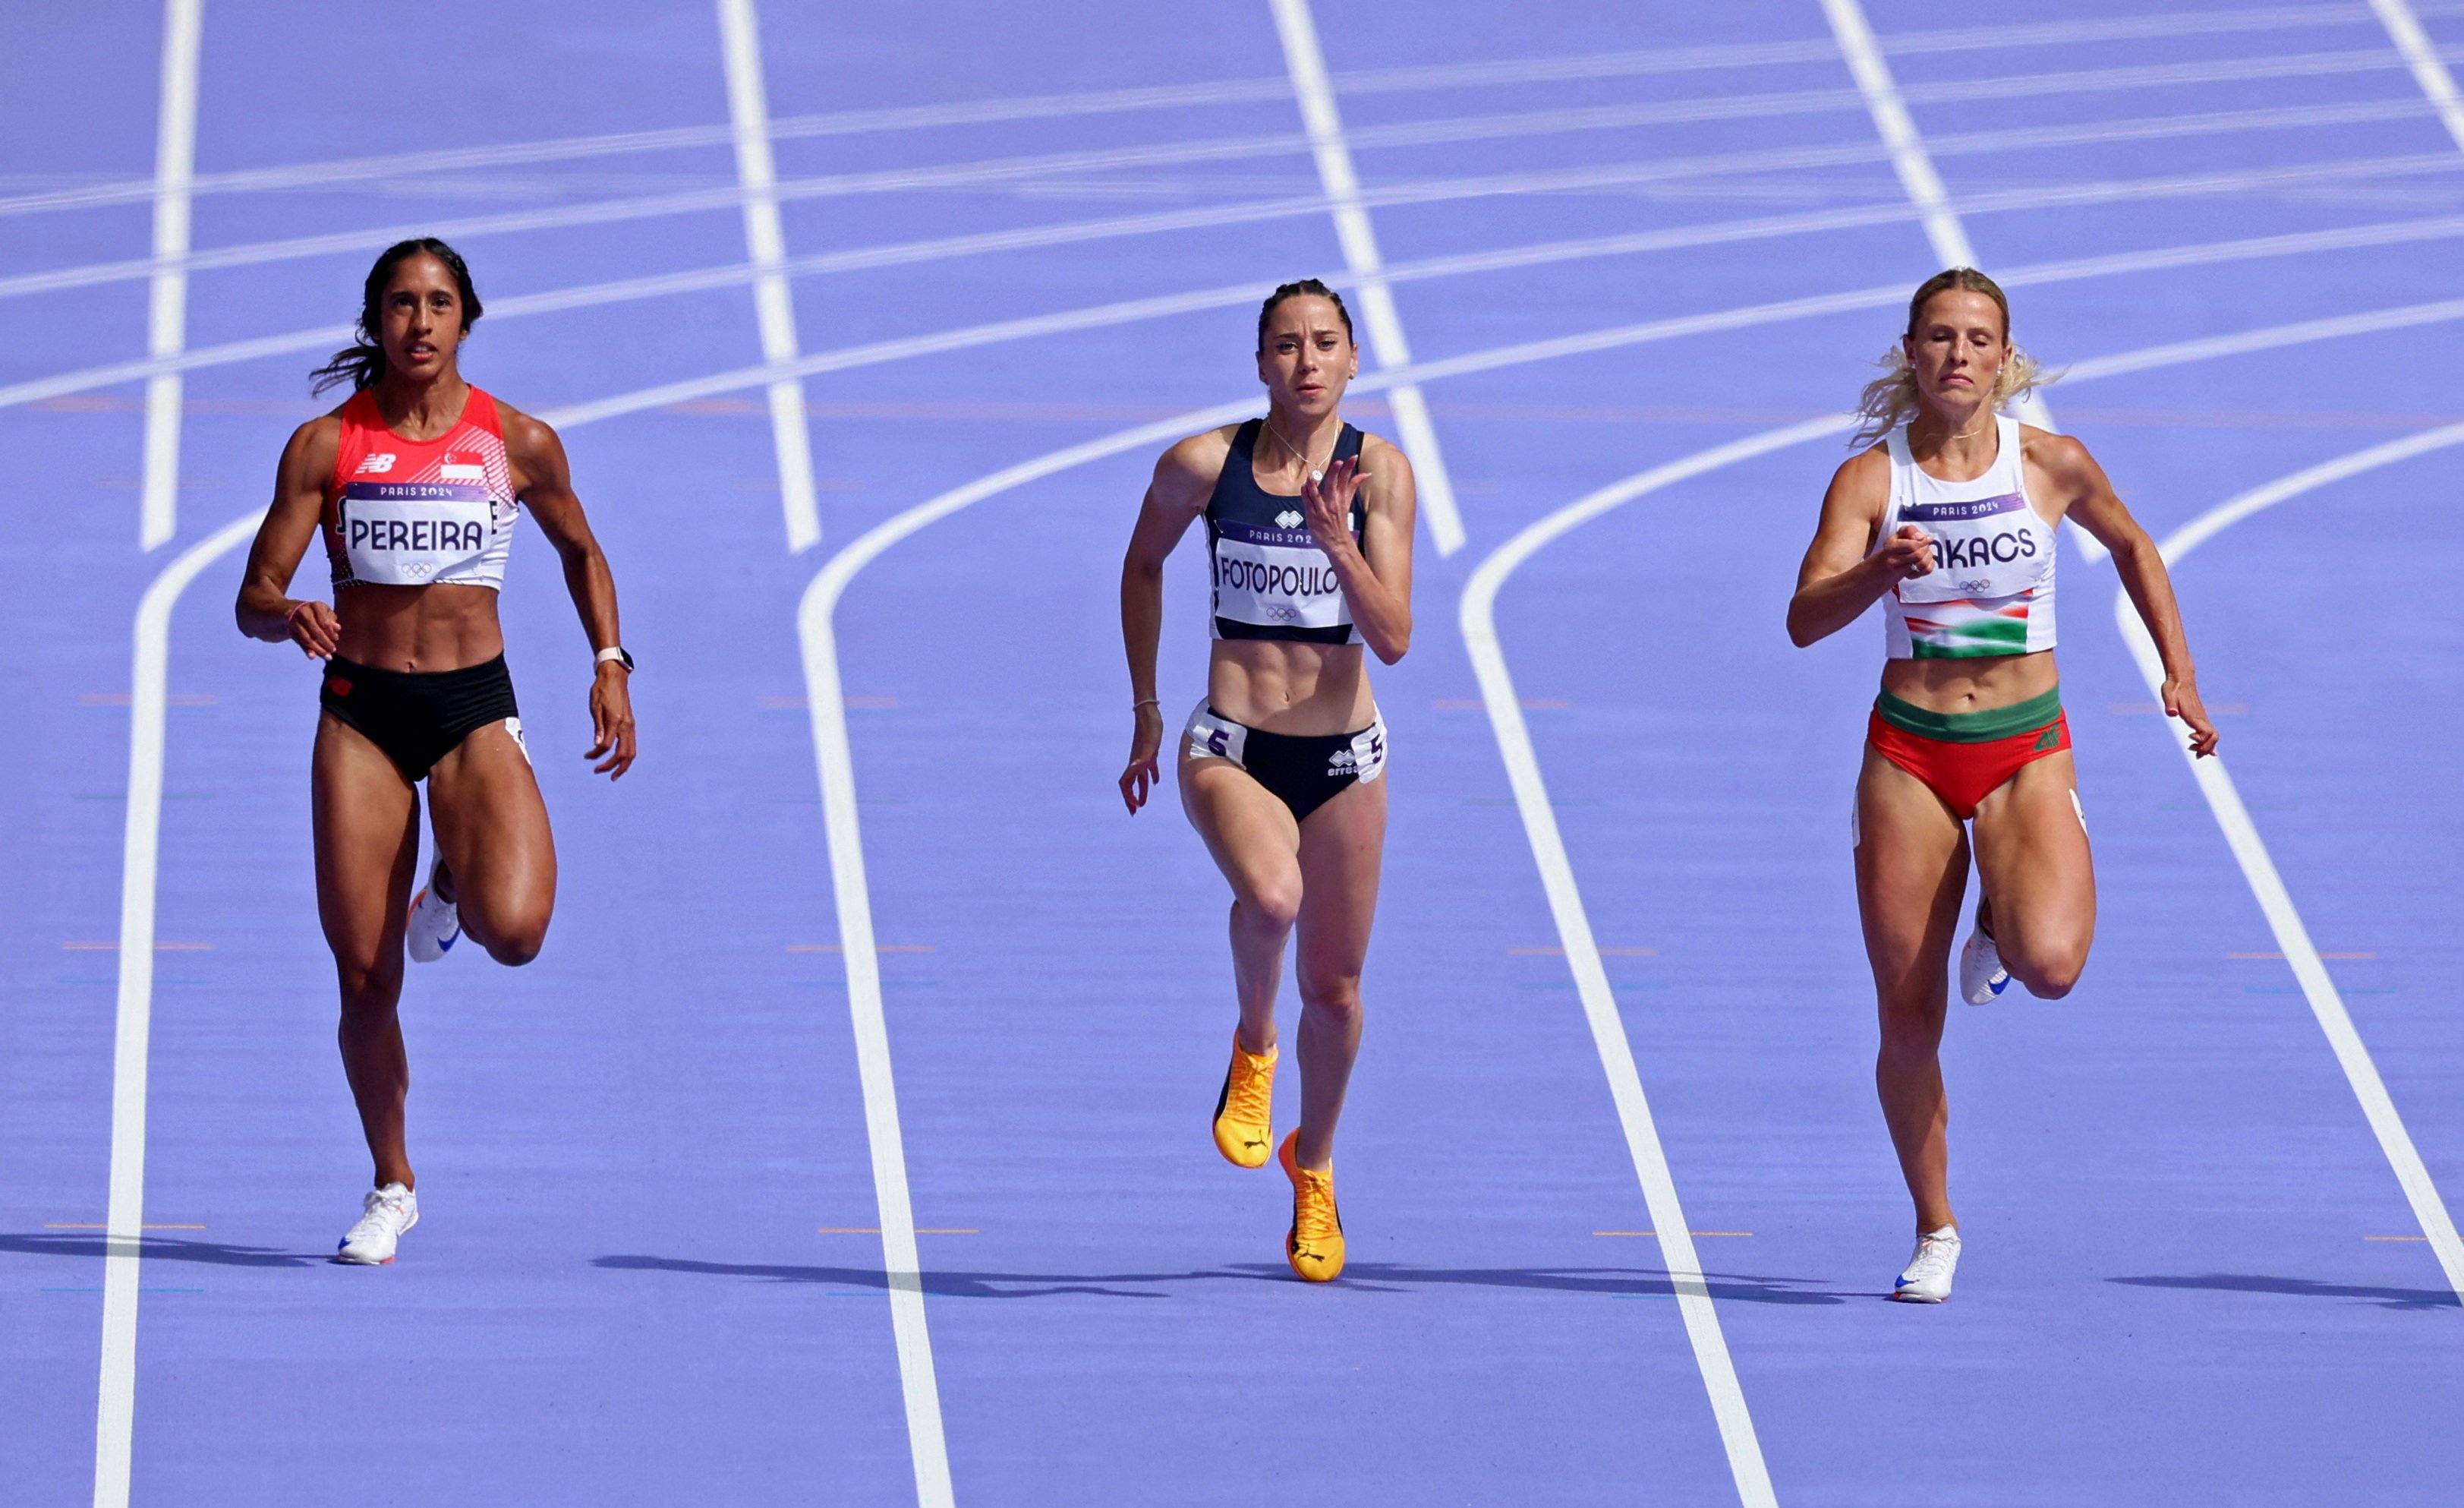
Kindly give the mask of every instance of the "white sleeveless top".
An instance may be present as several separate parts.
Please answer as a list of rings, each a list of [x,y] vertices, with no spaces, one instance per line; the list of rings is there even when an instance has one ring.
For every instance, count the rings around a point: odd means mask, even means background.
[[[1903,426],[1885,437],[1891,467],[1890,498],[1874,548],[1878,549],[1903,525],[1919,526],[1935,542],[1936,568],[1924,576],[1901,580],[1883,599],[1887,655],[1892,658],[1943,658],[2014,655],[2055,648],[2056,529],[2032,507],[2026,492],[2020,420],[1997,414],[1998,453],[1988,472],[1969,482],[1947,482],[1927,475],[1915,463]]]

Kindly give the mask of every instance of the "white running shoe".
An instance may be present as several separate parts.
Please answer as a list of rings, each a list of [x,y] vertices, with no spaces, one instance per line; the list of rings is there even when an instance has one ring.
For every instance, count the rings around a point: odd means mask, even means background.
[[[419,1217],[415,1193],[402,1184],[392,1182],[364,1195],[363,1215],[339,1244],[334,1262],[349,1265],[385,1265],[394,1261],[400,1234],[416,1225]]]
[[[406,941],[409,956],[414,962],[426,963],[438,961],[461,935],[456,903],[442,899],[437,893],[437,878],[444,869],[441,856],[432,866],[429,884],[415,896],[407,922]]]
[[[2011,984],[2011,976],[2001,964],[1995,940],[1980,926],[1973,929],[1962,951],[1960,961],[1961,991],[1966,1001],[1972,1006],[1988,1005],[2001,996]]]
[[[1911,1262],[1897,1279],[1891,1298],[1908,1302],[1941,1303],[1949,1296],[1962,1243],[1955,1227],[1946,1226],[1920,1235]]]

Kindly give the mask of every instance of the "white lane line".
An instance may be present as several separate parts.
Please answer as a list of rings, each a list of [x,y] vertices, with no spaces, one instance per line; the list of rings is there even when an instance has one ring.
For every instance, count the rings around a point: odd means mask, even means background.
[[[1026,183],[1063,172],[1245,160],[1310,151],[1306,134],[1277,133],[783,180],[775,187],[781,200]],[[1751,119],[1862,108],[1862,97],[1855,90],[1814,90],[1772,95],[1423,120],[1350,131],[1353,148],[1439,144],[1668,123]],[[467,236],[609,223],[740,208],[741,188],[712,188],[252,243],[190,255],[180,264],[191,272],[373,249],[411,234]],[[2173,86],[2217,78],[2303,78],[2402,67],[2402,59],[2390,50],[2208,65],[2172,65],[1942,83],[1903,91],[1906,98],[1944,102]],[[14,297],[150,276],[156,265],[150,258],[101,263],[0,278],[0,297]],[[2318,108],[2345,113],[2365,109],[2400,117],[2426,111],[2425,102],[2409,100]]]
[[[2441,51],[2431,42],[2412,7],[2404,0],[2370,0],[2371,7],[2391,37],[2425,96],[2433,103],[2444,124],[2459,148],[2464,148],[2464,101]]]
[[[833,895],[847,973],[888,1282],[918,1498],[924,1508],[946,1508],[953,1497],[879,975],[834,623],[835,607],[854,575],[890,546],[938,519],[1029,480],[1143,444],[1177,437],[1190,429],[1243,417],[1255,410],[1253,400],[1134,428],[1013,467],[911,507],[858,537],[823,565],[800,599],[797,621],[830,859]]]
[[[1261,299],[1270,285],[1260,282],[1135,299],[815,353],[789,366],[742,368],[561,407],[542,415],[554,424],[570,425],[759,386],[787,375],[809,375],[1015,340],[1233,306]],[[2011,287],[2464,235],[2464,216],[2444,216],[2126,253],[2008,268],[2000,279]],[[1572,240],[1389,265],[1385,276],[1397,282],[1717,242],[1734,233],[1780,233],[1788,226],[1771,221]],[[1904,287],[1894,285],[1655,322],[1564,339],[1589,350],[1828,313],[1894,305],[1904,299]],[[329,348],[349,336],[349,327],[335,325],[190,350],[178,360],[189,367],[252,361],[288,352]],[[490,307],[494,318],[653,296],[667,291],[666,279],[650,278],[499,299]],[[40,401],[145,377],[151,364],[131,362],[0,388],[0,408]]]
[[[190,251],[190,198],[193,176],[203,0],[165,0],[153,203],[152,270],[148,317],[148,351],[154,361],[179,356],[185,344],[187,275],[183,262]],[[150,551],[176,534],[184,378],[176,369],[156,372],[148,381],[141,493],[141,548]]]
[[[776,366],[793,362],[801,354],[790,283],[784,272],[785,247],[779,205],[755,0],[715,0],[723,40],[724,61],[759,330],[764,362]],[[803,386],[798,378],[785,378],[769,383],[767,389],[789,552],[798,554],[821,543],[822,529],[815,494]]]
[[[1920,209],[1929,242],[1940,266],[1981,268],[1981,263],[1906,106],[1904,98],[1881,51],[1859,0],[1821,0],[1827,17],[1909,200]],[[2015,404],[2015,416],[2048,432],[2059,430],[2048,404],[2032,391]],[[2107,553],[2089,534],[2074,525],[2065,530],[2088,562],[2099,561]]]
[[[1672,1280],[1702,1286],[1701,1270],[1651,1117],[1628,1039],[1602,965],[1495,627],[1494,600],[1509,575],[1542,547],[1631,500],[1730,465],[1853,429],[1856,417],[1842,414],[1771,429],[1646,470],[1571,502],[1521,530],[1475,567],[1461,601],[1460,623],[1522,820],[1610,1084]],[[1750,1482],[1771,1491],[1706,1289],[1700,1294],[1700,1325],[1690,1311],[1686,1320],[1743,1498],[1751,1503]],[[2071,368],[2073,381],[2087,381],[2333,337],[2297,324],[2146,348],[2080,362]],[[2453,300],[2444,318],[2464,319],[2464,300]],[[2395,442],[2416,455],[2426,434]],[[1724,1410],[1723,1387],[1733,1394],[1733,1415]]]
[[[1542,883],[1594,1039],[1724,1446],[1739,1498],[1749,1508],[1767,1508],[1777,1500],[1642,1085],[1638,1067],[1562,838],[1495,627],[1495,596],[1516,566],[1555,538],[1634,498],[1769,452],[1849,430],[1853,420],[1832,416],[1770,431],[1673,462],[1593,493],[1521,531],[1476,567],[1460,600],[1460,625]]]
[[[2191,756],[2186,724],[2167,718],[2174,738],[2357,1099],[2453,1290],[2464,1301],[2464,1242],[2413,1142],[2221,758]],[[2454,425],[2375,446],[2311,467],[2240,495],[2204,513],[2161,543],[2160,553],[2169,566],[2231,525],[2278,503],[2374,470],[2464,442],[2464,425]],[[2161,657],[2123,592],[2116,592],[2115,615],[2147,687],[2161,698],[2164,673]]]
[[[198,194],[277,190],[464,168],[511,166],[724,144],[735,139],[729,126],[693,126],[279,166],[203,175],[193,185]],[[775,120],[769,134],[773,140],[1280,100],[1289,88],[1286,78],[1256,78],[825,113]],[[1637,76],[1816,61],[1830,57],[1832,43],[1811,41],[1731,44],[1336,73],[1335,83],[1345,93],[1388,93]],[[2095,41],[2300,29],[2361,20],[2355,5],[2302,6],[1897,33],[1881,39],[1888,54],[1928,54]],[[0,217],[150,200],[154,186],[149,178],[0,198]],[[2442,3],[2415,7],[2416,12],[2442,15],[2464,12],[2464,5]]]
[[[1917,213],[1912,207],[1864,207],[1696,225],[1389,264],[1382,274],[1390,283],[1584,257],[1620,255],[1889,223]],[[887,245],[791,258],[781,269],[792,277],[1184,228],[1322,212],[1327,202],[1314,196],[1189,215],[1143,216]],[[2320,181],[2402,175],[2452,163],[2448,153],[2302,164],[2279,168],[2008,190],[1969,201],[1977,212],[2234,191]],[[298,351],[325,349],[350,337],[349,325],[324,326],[187,350],[174,358],[119,362],[0,387],[0,408],[149,378],[159,372],[228,365]],[[749,283],[758,272],[748,263],[623,279],[495,299],[490,314],[499,320],[663,297]],[[2443,215],[2211,245],[2235,247],[2331,250],[2444,236],[2458,217]],[[1372,195],[1387,203],[1420,202],[1536,189],[1540,185],[1511,178],[1465,180]],[[1208,297],[1202,293],[1095,306],[1098,310]],[[1262,295],[1240,283],[1236,302]],[[1176,310],[1218,306],[1212,303],[1182,303]]]
[[[935,496],[874,526],[829,558],[799,599],[798,629],[831,865],[833,895],[848,973],[850,1011],[859,1046],[859,1061],[913,1451],[921,1494],[929,1481],[948,1481],[943,1439],[877,965],[834,621],[835,607],[855,576],[887,549],[930,524],[1002,493],[1089,462],[1246,416],[1256,411],[1256,399],[1243,399],[1122,430],[1035,457]],[[2163,357],[2133,353],[2074,367],[2087,378],[2309,340],[2334,339],[2339,331],[2312,322],[2157,348]],[[1403,380],[1428,381],[1440,366],[1458,372],[1547,358],[1525,345],[1363,377],[1356,388],[1372,391]],[[2464,318],[2464,300],[2454,300],[2438,314],[2430,318]],[[2382,311],[2362,318],[2387,322],[2399,311]],[[1815,421],[1836,432],[1850,420]],[[1690,1229],[1673,1218],[1666,1229]],[[1689,1338],[1698,1333],[1689,1315]]]
[[[1399,313],[1383,270],[1383,258],[1367,211],[1308,0],[1269,0],[1291,82],[1370,337],[1371,351],[1380,369],[1409,367],[1412,359]],[[1453,555],[1465,543],[1465,533],[1452,484],[1422,394],[1416,384],[1400,383],[1387,390],[1399,442],[1416,474],[1418,500],[1441,558]]]
[[[171,614],[181,595],[205,568],[251,537],[264,515],[262,509],[225,525],[177,557],[149,586],[134,617],[128,784],[124,822],[106,1243],[93,1508],[124,1508],[128,1501],[135,1402],[139,1280],[143,1238],[148,1064],[159,843],[165,761],[166,691]]]

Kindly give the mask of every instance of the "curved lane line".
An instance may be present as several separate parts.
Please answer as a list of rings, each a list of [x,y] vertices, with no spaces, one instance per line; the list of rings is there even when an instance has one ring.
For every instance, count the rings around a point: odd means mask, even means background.
[[[1775,1501],[1697,1257],[1622,1023],[1562,839],[1494,621],[1494,600],[1512,572],[1548,543],[1636,499],[1743,461],[1855,428],[1856,417],[1843,414],[1769,430],[1661,465],[1593,492],[1528,525],[1480,564],[1465,586],[1459,619],[1521,817],[1653,1219],[1663,1259],[1681,1302],[1743,1501],[1750,1504]],[[2070,381],[2085,381],[2336,337],[2342,328],[2322,330],[2319,321],[2158,346],[2079,362],[2070,368]],[[2411,454],[2464,439],[2464,425],[2385,445],[2364,455]],[[2454,300],[2440,319],[2464,319],[2464,300]]]
[[[873,527],[829,559],[802,594],[797,616],[813,743],[821,787],[842,954],[846,967],[890,1297],[918,1500],[924,1508],[947,1508],[954,1497],[926,1312],[864,859],[833,617],[838,600],[854,575],[891,545],[941,518],[1012,487],[1106,455],[1248,414],[1255,404],[1244,402],[1133,429],[1045,455],[938,496]]]
[[[2167,719],[2183,755],[2357,1099],[2453,1291],[2464,1302],[2464,1242],[2397,1110],[2222,760],[2190,755],[2187,727],[2177,719]],[[2464,443],[2464,425],[2453,425],[2369,448],[2304,469],[2219,504],[2165,539],[2159,551],[2169,566],[2227,528],[2276,504],[2388,465]],[[2165,673],[2153,642],[2129,606],[2126,593],[2117,592],[2114,613],[2150,693],[2161,696]]]
[[[0,277],[0,296],[11,297],[146,277],[168,265],[193,272],[376,249],[411,234],[468,236],[595,225],[739,209],[746,190],[736,187],[633,196],[376,229],[360,229],[192,252],[175,260],[127,259]],[[1273,133],[819,176],[781,182],[773,191],[782,200],[1027,183],[1048,175],[1307,154],[1312,147],[1306,134]],[[1524,138],[1661,123],[1737,120],[1860,108],[1864,98],[1856,90],[1817,90],[1771,95],[1431,119],[1360,129],[1349,134],[1355,148],[1400,147]],[[2232,65],[2161,65],[1910,86],[1903,97],[1936,102],[1992,100],[2108,89],[2167,87],[2189,82],[2312,77],[2406,66],[2397,53],[2384,51],[2237,61]],[[2401,117],[2429,113],[2429,102],[2411,100],[2365,107]],[[1809,149],[1795,149],[1736,156],[1797,157]],[[2360,106],[2310,107],[2342,117]],[[1851,149],[1851,160],[1872,160],[1871,148]],[[2101,122],[2106,130],[2142,122]]]
[[[1228,306],[1256,299],[1272,284],[1243,284],[1100,305],[852,347],[643,390],[624,400],[642,408],[884,359],[987,343]],[[1883,206],[1749,219],[1550,242],[1392,264],[1383,271],[1389,282],[1397,282],[1903,221],[1916,215],[1909,206]],[[2005,270],[2006,284],[2449,238],[2464,233],[2464,216],[2446,215],[2166,248]],[[240,363],[300,351],[328,349],[352,334],[348,325],[329,325],[193,349],[175,358],[121,362],[0,387],[0,407],[20,405],[149,378],[157,373]],[[599,283],[499,299],[491,311],[499,320],[738,285],[751,281],[755,269],[745,264]],[[995,237],[968,236],[792,258],[782,270],[792,277],[1014,248],[1022,232]],[[2203,175],[1990,196],[1971,210],[2023,209],[2162,196],[2170,189],[2203,191],[2222,180]],[[2379,163],[2343,163],[2272,171],[2268,176],[2365,173]],[[1088,222],[1110,234],[1150,233],[1158,228],[1142,220],[1143,229],[1122,229],[1133,222]],[[2439,153],[2387,162],[2445,165],[2451,154]],[[1293,212],[1324,209],[1313,197]],[[584,402],[560,411],[589,411],[595,405]]]
[[[947,1451],[929,1333],[880,982],[834,621],[835,608],[857,574],[891,546],[938,521],[1034,480],[1255,412],[1255,399],[1244,399],[1129,428],[1032,458],[935,496],[878,523],[829,558],[799,599],[797,625],[830,860],[832,888],[858,1053],[888,1280],[919,1494],[948,1491]],[[2080,363],[2071,372],[2085,378],[2335,337],[2356,324],[2374,329],[2464,318],[2464,299],[2448,302],[2246,332]],[[1358,391],[1551,358],[1583,346],[1558,341],[1510,346],[1365,376],[1353,385]],[[1716,450],[1733,459],[1849,427],[1845,418],[1817,420],[1763,435]],[[1725,1441],[1752,1440],[1740,1395],[1734,1417],[1719,1414]],[[1591,510],[1549,533],[1548,539],[1617,504],[1595,496],[1572,507]],[[1688,1339],[1698,1338],[1698,1319],[1688,1312]],[[1696,456],[1686,476],[1712,469]],[[1683,1220],[1671,1218],[1660,1228],[1683,1232]],[[1748,1492],[1752,1478],[1738,1469],[1740,1492]],[[1529,529],[1498,552],[1516,551]],[[1718,1410],[1719,1386],[1705,1370]],[[927,1505],[945,1504],[950,1498],[925,1497]],[[1544,538],[1514,557],[1518,565]],[[1761,1471],[1758,1447],[1750,1470]]]
[[[1512,571],[1551,541],[1635,498],[1766,453],[1850,430],[1854,419],[1828,415],[1704,451],[1597,491],[1525,528],[1480,564],[1463,591],[1460,626],[1550,906],[1586,1015],[1726,1452],[1740,1501],[1748,1508],[1773,1508],[1777,1499],[1642,1086],[1638,1068],[1562,839],[1495,628],[1494,599]]]
[[[124,825],[99,1382],[93,1508],[127,1508],[133,1434],[139,1284],[143,1236],[150,1009],[154,969],[157,873],[165,749],[165,708],[171,614],[182,593],[208,566],[251,537],[265,514],[262,508],[225,525],[180,555],[147,587],[133,625],[131,733]]]
[[[805,115],[771,122],[769,136],[777,140],[1201,105],[1277,100],[1286,97],[1287,80],[1264,78]],[[199,176],[195,193],[268,191],[459,168],[509,166],[724,144],[734,140],[729,126],[700,125],[249,168]],[[1337,73],[1335,81],[1346,93],[1384,93],[1620,77],[1819,61],[1832,55],[1827,42],[1728,44]],[[2351,18],[2349,5],[2308,6],[1895,33],[1881,39],[1887,53],[1942,53],[2073,42],[2251,33],[2327,25]],[[0,198],[0,216],[99,207],[151,199],[153,180],[129,180]],[[2453,14],[2464,6],[2432,4],[2418,8],[2428,14]]]

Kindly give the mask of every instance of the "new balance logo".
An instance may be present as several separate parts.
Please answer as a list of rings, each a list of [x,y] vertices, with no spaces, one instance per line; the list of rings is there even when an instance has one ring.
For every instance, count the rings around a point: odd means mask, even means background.
[[[399,457],[393,453],[377,453],[364,456],[355,471],[359,475],[381,475],[390,472]]]

